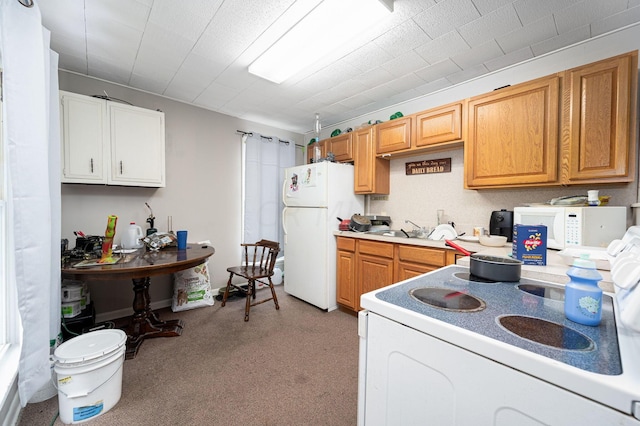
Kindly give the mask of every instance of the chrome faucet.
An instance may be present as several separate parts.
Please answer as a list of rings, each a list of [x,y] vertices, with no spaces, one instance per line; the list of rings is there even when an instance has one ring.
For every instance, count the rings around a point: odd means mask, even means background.
[[[422,227],[413,222],[409,220],[405,220],[405,223],[410,223],[413,227],[417,228],[412,231],[416,237],[421,238],[422,238],[426,235],[427,231],[426,227]]]
[[[405,223],[409,223],[413,225],[414,227],[420,229],[421,231],[422,227],[409,220],[405,220]]]

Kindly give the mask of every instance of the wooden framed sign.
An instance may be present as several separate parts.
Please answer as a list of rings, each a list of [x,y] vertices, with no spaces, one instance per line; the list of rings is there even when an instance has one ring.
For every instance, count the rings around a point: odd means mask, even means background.
[[[406,163],[406,175],[431,174],[436,173],[440,173],[451,172],[451,158],[441,158],[443,159],[426,160],[415,162],[410,162]]]

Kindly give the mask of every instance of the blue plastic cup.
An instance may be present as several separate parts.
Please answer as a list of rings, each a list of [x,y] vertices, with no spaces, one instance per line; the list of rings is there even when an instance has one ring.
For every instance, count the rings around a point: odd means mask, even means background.
[[[177,246],[178,250],[185,250],[187,247],[187,231],[185,230],[179,230],[181,231],[177,231]]]

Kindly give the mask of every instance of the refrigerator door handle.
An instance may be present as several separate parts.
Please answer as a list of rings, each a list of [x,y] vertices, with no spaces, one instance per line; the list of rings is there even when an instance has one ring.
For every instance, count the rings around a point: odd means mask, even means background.
[[[286,207],[287,203],[287,192],[286,194],[287,183],[288,181],[286,171],[285,173],[285,177],[283,181],[282,188],[282,200]]]
[[[288,209],[289,208],[285,206],[282,211],[282,224],[285,240],[288,233],[286,228],[286,224],[285,220],[286,212]]]

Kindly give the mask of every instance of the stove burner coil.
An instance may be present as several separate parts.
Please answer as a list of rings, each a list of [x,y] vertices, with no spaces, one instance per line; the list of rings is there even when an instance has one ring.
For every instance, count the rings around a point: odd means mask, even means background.
[[[561,349],[583,351],[591,351],[595,349],[595,344],[590,338],[579,332],[560,324],[533,317],[514,315],[506,315],[498,318],[498,323],[507,330],[519,337],[544,345]]]
[[[422,287],[420,288],[412,289],[409,293],[411,297],[422,303],[441,309],[449,311],[464,312],[477,312],[485,309],[486,305],[484,301],[474,296],[452,289],[428,287]]]

